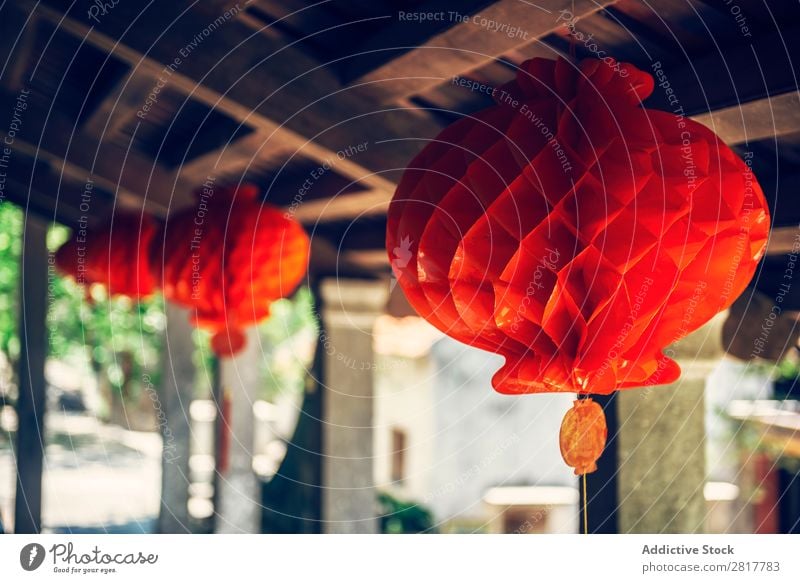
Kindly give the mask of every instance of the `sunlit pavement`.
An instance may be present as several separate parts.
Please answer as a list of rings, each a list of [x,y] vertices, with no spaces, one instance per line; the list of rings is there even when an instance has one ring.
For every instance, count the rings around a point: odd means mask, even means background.
[[[151,532],[159,508],[161,439],[157,433],[136,432],[104,424],[89,416],[55,412],[47,415],[47,445],[44,465],[42,523],[44,532]],[[15,489],[14,456],[7,432],[0,436],[0,511],[6,531],[12,530]]]

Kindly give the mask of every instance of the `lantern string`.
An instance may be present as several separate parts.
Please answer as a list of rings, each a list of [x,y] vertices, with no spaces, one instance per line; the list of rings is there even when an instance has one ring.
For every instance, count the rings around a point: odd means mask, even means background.
[[[583,472],[582,477],[582,490],[583,522],[583,533],[588,535],[588,515],[587,492],[587,474]],[[588,399],[589,398],[588,394],[578,393],[577,395],[577,399],[580,400]]]
[[[588,534],[588,516],[587,493],[587,473],[582,474],[583,492],[583,516],[584,530],[584,534]]]
[[[574,33],[569,35],[570,39],[569,52],[571,58],[574,63],[577,60],[576,55],[576,44],[575,39],[574,28],[570,32]],[[571,13],[574,19],[575,9],[575,2],[576,1],[572,0],[572,9]],[[573,22],[573,28],[574,26],[574,20]]]

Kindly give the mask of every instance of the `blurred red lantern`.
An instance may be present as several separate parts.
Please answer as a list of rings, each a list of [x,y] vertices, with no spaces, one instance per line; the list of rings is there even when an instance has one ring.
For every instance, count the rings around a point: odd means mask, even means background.
[[[293,293],[308,269],[309,240],[302,227],[282,211],[257,200],[258,188],[251,184],[214,190],[205,188],[197,192],[197,205],[170,217],[154,240],[152,264],[156,282],[161,285],[165,298],[192,309],[194,324],[213,333],[212,348],[218,356],[232,356],[244,347],[245,339],[242,329],[267,318],[272,302]]]
[[[746,287],[765,248],[769,222],[764,194],[747,166],[711,130],[680,115],[642,108],[640,102],[654,90],[653,77],[631,66],[588,59],[576,65],[563,60],[534,59],[523,64],[515,80],[494,92],[497,105],[461,120],[444,130],[413,160],[405,172],[388,212],[387,247],[399,284],[418,313],[452,338],[505,356],[506,364],[494,375],[493,386],[501,393],[565,392],[607,394],[619,389],[674,382],[681,369],[661,351],[730,305]]]
[[[61,273],[71,277],[80,284],[102,284],[110,296],[122,295],[137,299],[152,294],[155,288],[149,265],[149,247],[156,230],[156,222],[149,214],[118,212],[103,228],[92,230],[77,228],[72,235],[57,251],[55,257],[56,266]]]

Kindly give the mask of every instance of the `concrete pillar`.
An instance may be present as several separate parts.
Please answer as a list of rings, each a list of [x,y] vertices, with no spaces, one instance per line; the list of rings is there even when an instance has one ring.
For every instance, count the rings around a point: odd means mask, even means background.
[[[18,420],[16,451],[17,479],[15,505],[15,534],[39,533],[41,529],[42,473],[45,444],[44,439],[45,432],[44,421],[46,402],[45,363],[48,351],[47,324],[46,320],[48,305],[48,252],[46,244],[47,224],[30,214],[26,214],[21,261],[20,288],[20,350],[18,374],[19,380],[19,395],[16,408]]]
[[[378,529],[374,483],[373,454],[373,407],[375,362],[372,331],[375,320],[384,310],[388,297],[388,282],[349,280],[324,280],[321,285],[322,313],[324,330],[320,348],[325,352],[323,418],[323,488],[322,509],[324,525],[323,531],[330,533],[375,533]]]
[[[261,505],[259,483],[253,470],[254,424],[253,404],[257,399],[262,380],[261,375],[263,346],[260,341],[257,326],[252,326],[246,330],[247,343],[244,349],[233,358],[222,358],[220,375],[223,391],[230,400],[230,415],[224,430],[229,432],[228,468],[218,478],[219,489],[216,528],[217,533],[259,533]]]
[[[193,329],[189,322],[189,311],[166,301],[166,344],[164,348],[163,376],[159,395],[160,402],[159,424],[163,440],[162,463],[162,483],[161,504],[157,529],[161,533],[185,533],[190,531],[188,508],[190,441],[191,432],[189,407],[193,398],[195,371],[193,359],[194,345],[192,338]],[[149,391],[154,389],[145,381],[145,389]]]
[[[720,314],[703,327],[672,346],[665,352],[678,362],[683,372],[680,379],[675,384],[621,391],[617,397],[619,422],[618,447],[618,498],[619,502],[618,529],[620,533],[689,533],[702,532],[706,512],[704,490],[706,476],[705,461],[704,392],[706,379],[713,370],[723,353],[720,342],[721,328],[726,314]]]

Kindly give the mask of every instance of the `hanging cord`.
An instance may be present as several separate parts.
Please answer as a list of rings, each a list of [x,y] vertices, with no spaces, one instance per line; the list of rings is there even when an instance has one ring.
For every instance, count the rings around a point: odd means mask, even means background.
[[[570,38],[569,43],[569,54],[574,64],[577,60],[576,55],[575,28],[575,2],[576,1],[572,0],[572,9],[571,14],[573,18],[571,30],[568,26],[568,33]]]
[[[584,534],[588,534],[588,516],[587,493],[587,475],[582,473],[583,495],[583,520]]]
[[[585,473],[581,475],[582,483],[582,501],[583,513],[582,511],[583,519],[583,534],[588,534],[588,519],[587,486],[587,474]],[[577,399],[581,400],[589,398],[587,394],[578,393]]]

